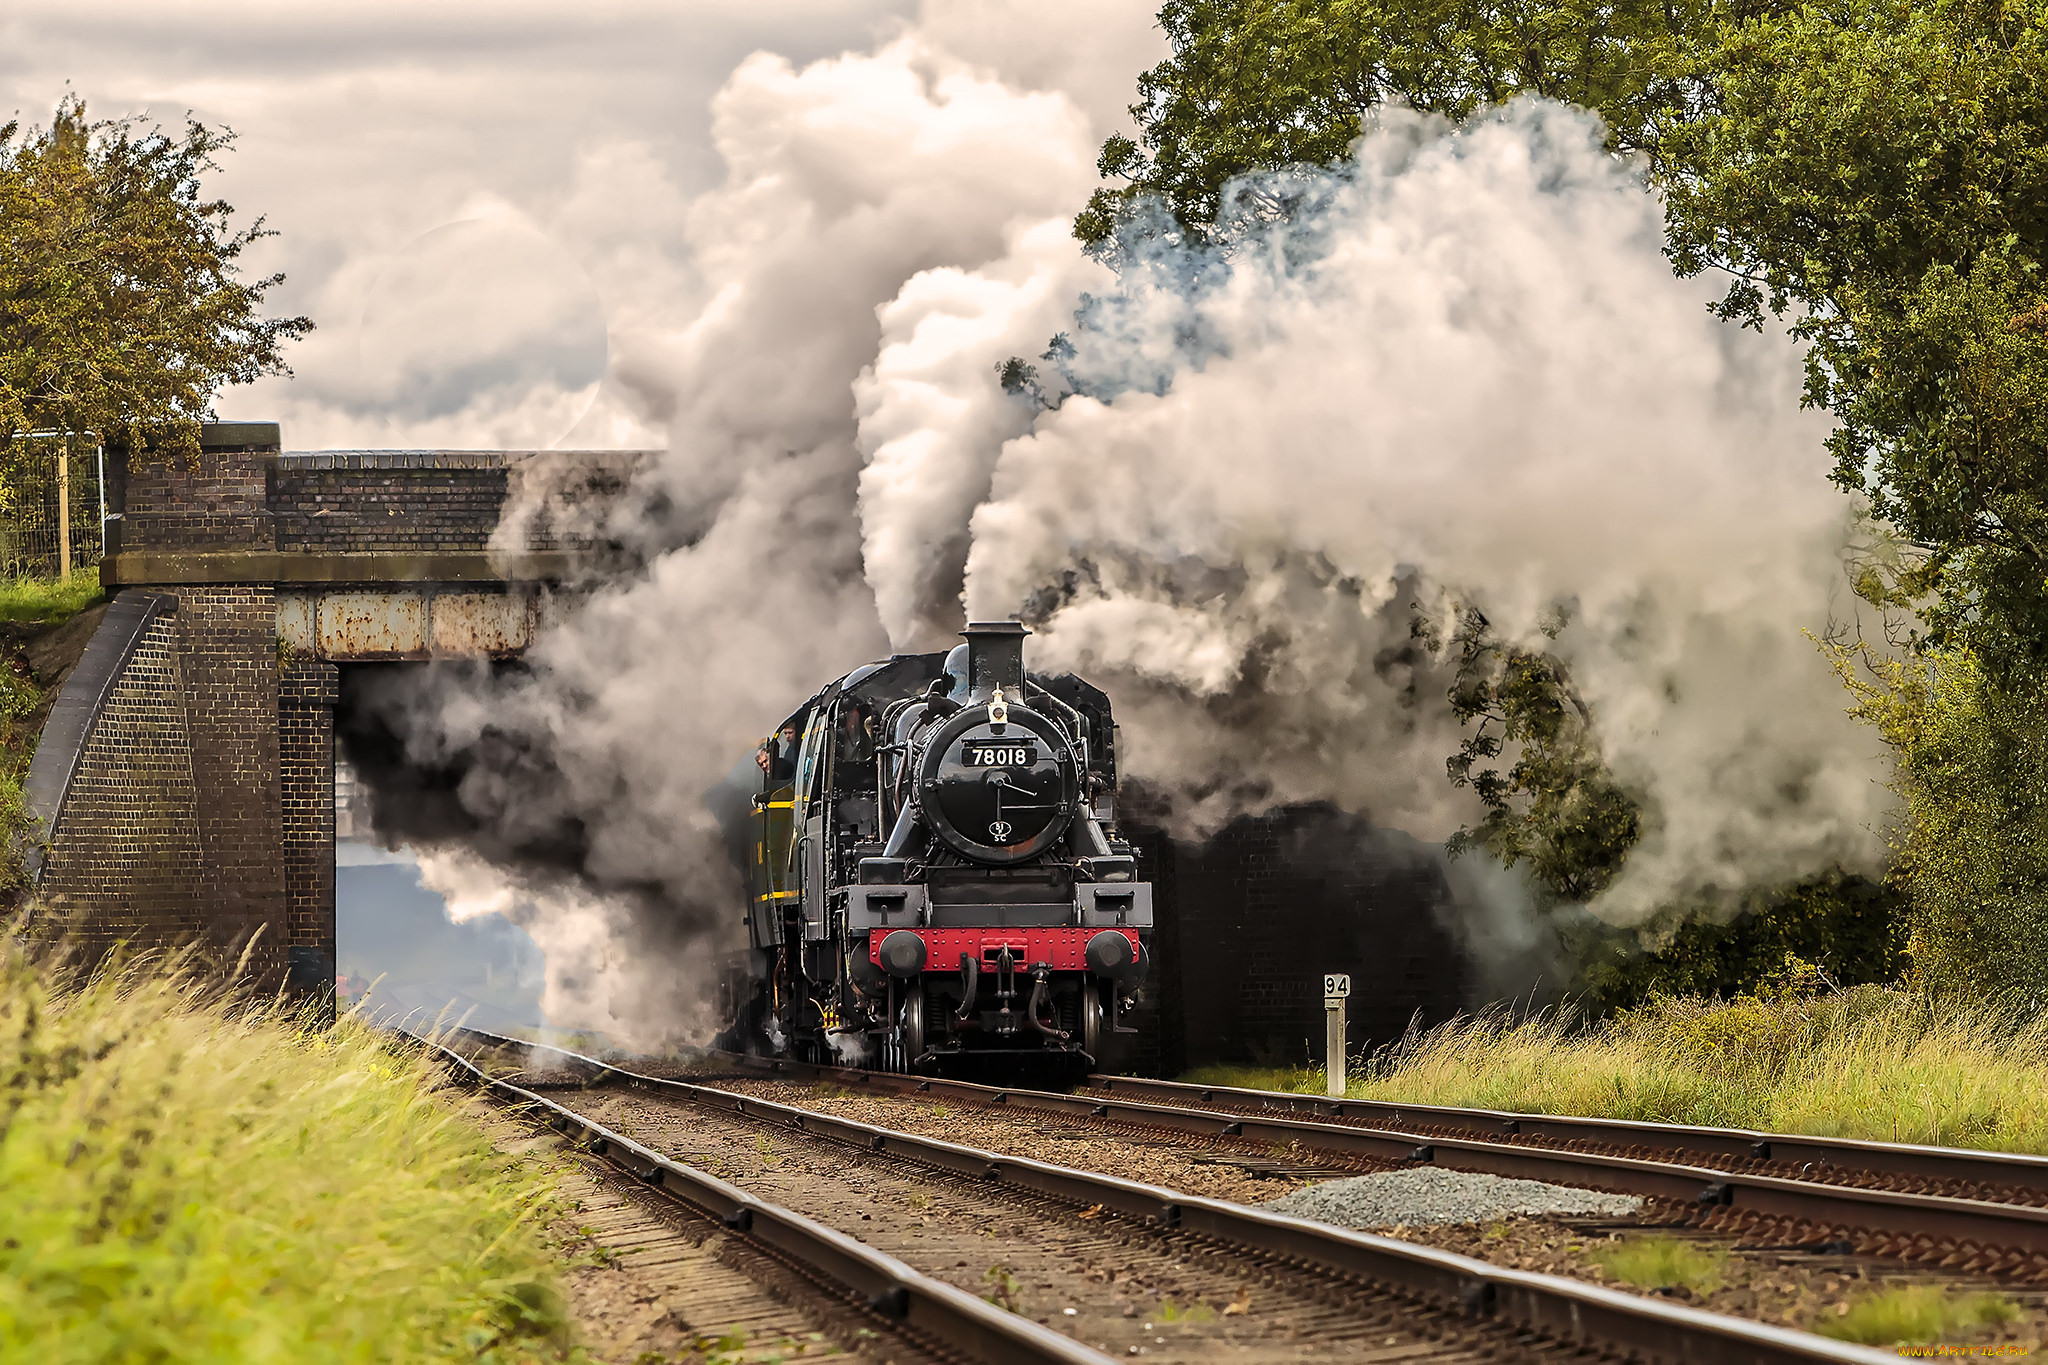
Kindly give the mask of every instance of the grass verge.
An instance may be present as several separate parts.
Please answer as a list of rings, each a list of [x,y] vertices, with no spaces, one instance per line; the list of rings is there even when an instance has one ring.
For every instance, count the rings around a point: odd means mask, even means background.
[[[303,1031],[275,1011],[226,1000],[180,970],[106,972],[75,992],[57,992],[0,937],[0,1360],[83,1361],[352,1362],[463,1360],[495,1365],[575,1359],[538,1221],[549,1209],[545,1173],[499,1155],[466,1109],[435,1094],[425,1060],[395,1054],[370,1030],[349,1019],[325,1033]]]
[[[25,641],[58,627],[104,598],[97,567],[77,572],[68,583],[34,579],[0,580],[0,897],[15,898],[27,887],[22,842],[35,834],[22,792],[50,694],[37,681],[21,649]]]
[[[104,595],[97,566],[75,572],[68,582],[30,578],[0,580],[0,623],[53,627],[100,601]]]
[[[1868,986],[1815,996],[1743,997],[1731,1002],[1665,998],[1590,1026],[1557,1011],[1518,1024],[1496,1013],[1451,1022],[1367,1059],[1347,1093],[1359,1098],[1718,1126],[2048,1154],[2048,1016],[1994,1003]],[[1199,1083],[1321,1092],[1322,1069],[1206,1068],[1187,1077]]]

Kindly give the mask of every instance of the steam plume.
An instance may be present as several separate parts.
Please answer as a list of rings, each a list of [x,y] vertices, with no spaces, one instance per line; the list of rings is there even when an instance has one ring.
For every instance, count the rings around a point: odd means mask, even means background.
[[[1826,483],[1819,421],[1798,411],[1796,358],[1784,341],[1725,329],[1663,262],[1658,207],[1578,113],[1527,103],[1459,130],[1391,113],[1343,171],[1285,181],[1306,208],[1283,224],[1247,224],[1226,256],[1153,246],[1113,278],[1071,244],[1064,222],[1090,186],[1097,127],[1060,93],[1019,91],[912,32],[879,49],[802,68],[759,54],[737,69],[715,108],[728,181],[687,214],[697,309],[660,345],[641,345],[617,370],[673,437],[613,531],[647,556],[644,578],[601,591],[509,680],[453,671],[372,704],[418,769],[451,773],[469,839],[495,861],[613,891],[609,909],[574,914],[575,980],[550,980],[555,1019],[644,1034],[676,1026],[709,951],[732,943],[741,900],[704,796],[767,729],[820,683],[889,648],[939,645],[962,616],[1030,615],[1034,667],[1084,671],[1116,697],[1129,774],[1167,787],[1188,830],[1280,803],[1324,799],[1434,840],[1474,814],[1443,775],[1460,733],[1444,702],[1445,662],[1409,632],[1416,613],[1474,604],[1504,636],[1559,651],[1596,715],[1610,761],[1651,811],[1651,832],[1596,911],[1623,920],[1660,903],[1873,857],[1881,771],[1801,629],[1826,623],[1847,509]],[[1065,400],[1046,410],[995,385],[995,366],[1069,331]],[[1540,627],[1562,605],[1570,622],[1552,641]]]
[[[1835,862],[1868,864],[1884,796],[1876,746],[1853,723],[1803,628],[1823,629],[1843,579],[1838,559],[1849,509],[1827,484],[1820,420],[1799,410],[1796,358],[1785,341],[1732,330],[1710,318],[1702,285],[1674,279],[1662,257],[1659,208],[1583,114],[1529,102],[1458,130],[1396,112],[1362,142],[1352,168],[1277,186],[1315,208],[1279,224],[1253,225],[1225,262],[1156,246],[1075,336],[1080,393],[1000,451],[990,500],[973,515],[967,598],[972,615],[1035,609],[1041,660],[1117,678],[1136,724],[1130,759],[1227,815],[1245,800],[1329,799],[1432,836],[1461,815],[1440,767],[1453,742],[1407,634],[1411,603],[1476,605],[1506,638],[1561,654],[1593,710],[1612,765],[1652,813],[1651,831],[1595,910],[1624,921],[1673,898],[1730,892]],[[1541,627],[1562,606],[1570,622],[1553,643]]]

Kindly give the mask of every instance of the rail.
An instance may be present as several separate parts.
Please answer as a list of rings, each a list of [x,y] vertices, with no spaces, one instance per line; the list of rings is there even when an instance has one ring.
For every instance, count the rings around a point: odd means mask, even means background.
[[[2012,1186],[2048,1192],[2048,1157],[1856,1139],[1768,1133],[1749,1130],[1348,1099],[1110,1075],[1090,1075],[1083,1086],[1100,1092],[1155,1098],[1169,1103],[1216,1102],[1330,1118],[1351,1119],[1389,1128],[1405,1122],[1464,1129],[1478,1136],[1519,1136],[1625,1145],[1647,1145],[1717,1156],[1842,1167],[1882,1175]]]
[[[644,1185],[671,1195],[707,1214],[732,1232],[792,1260],[865,1301],[871,1309],[933,1339],[968,1359],[999,1365],[1107,1365],[1110,1357],[932,1278],[853,1239],[691,1167],[685,1166],[531,1091],[493,1077],[435,1039],[399,1029],[399,1033],[431,1051],[465,1083],[541,1113],[556,1131],[577,1133],[584,1148],[620,1168]]]

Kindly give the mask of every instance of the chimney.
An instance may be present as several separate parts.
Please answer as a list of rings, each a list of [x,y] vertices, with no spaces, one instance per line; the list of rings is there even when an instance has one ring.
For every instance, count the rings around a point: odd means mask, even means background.
[[[986,700],[995,687],[1000,686],[1013,698],[1020,693],[1023,685],[1022,642],[1028,631],[1019,621],[1011,620],[992,622],[970,622],[962,633],[968,648],[968,676],[970,695],[973,700]]]

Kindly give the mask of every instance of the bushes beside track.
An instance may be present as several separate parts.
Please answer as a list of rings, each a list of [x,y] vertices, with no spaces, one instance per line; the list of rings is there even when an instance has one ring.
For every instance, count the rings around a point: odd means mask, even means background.
[[[2035,1011],[1902,989],[1865,986],[1815,995],[1792,990],[1725,1001],[1665,997],[1597,1023],[1581,1022],[1564,1010],[1517,1023],[1499,1013],[1454,1021],[1364,1059],[1348,1092],[1360,1098],[1703,1125],[2048,1154],[2048,1018]],[[1209,1067],[1188,1077],[1199,1082],[1321,1092],[1322,1069],[1266,1070]]]
[[[303,1030],[279,1011],[228,999],[179,970],[106,974],[74,992],[57,991],[0,938],[0,1359],[70,1362],[558,1361],[572,1358],[550,1258],[537,1229],[549,1199],[544,1173],[498,1154],[462,1101],[436,1093],[424,1061],[392,1052],[375,1033],[348,1018],[327,1032]]]

